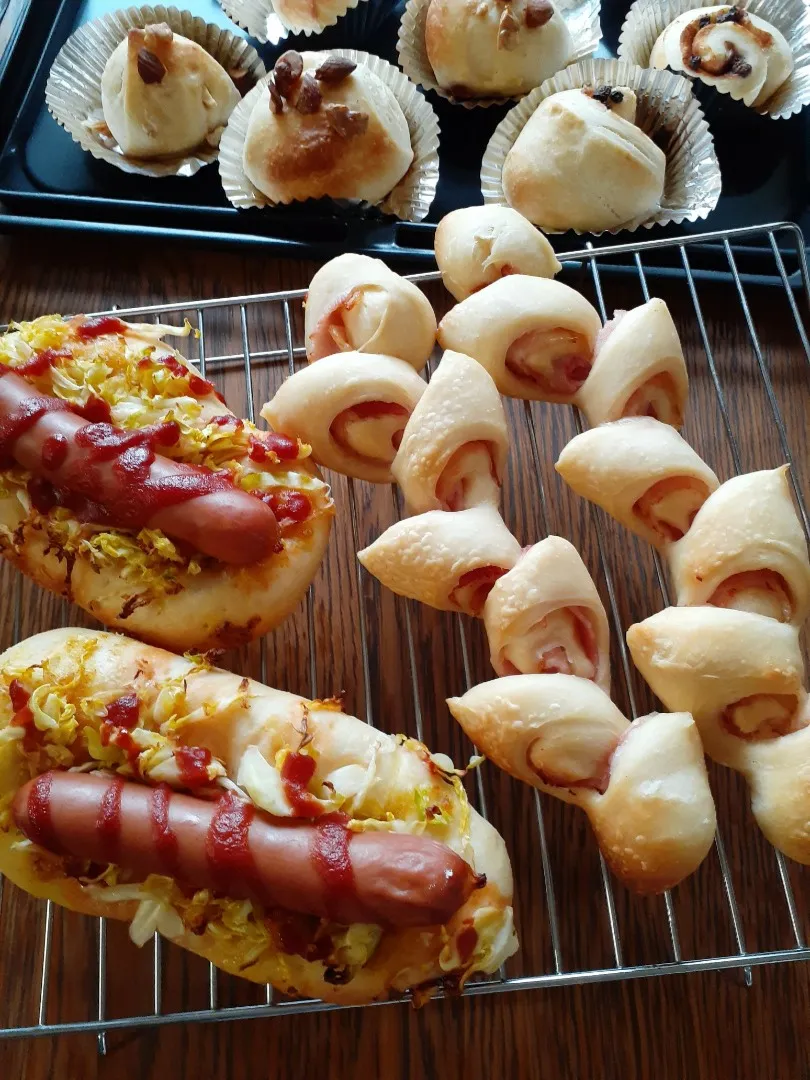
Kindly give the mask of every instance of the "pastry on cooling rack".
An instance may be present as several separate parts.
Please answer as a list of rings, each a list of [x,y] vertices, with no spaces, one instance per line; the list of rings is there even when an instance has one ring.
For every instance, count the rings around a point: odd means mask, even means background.
[[[610,687],[609,629],[605,611],[593,581],[577,550],[566,539],[550,536],[525,550],[512,569],[498,579],[487,597],[483,613],[492,664],[498,675],[544,673],[570,674],[594,681],[607,693]]]
[[[465,0],[430,0],[425,27],[426,52],[438,84],[456,98],[506,97],[524,94],[567,65],[574,55],[574,44],[563,17],[551,0],[479,0],[475,4]]]
[[[728,480],[712,493],[698,512],[687,534],[669,549],[668,558],[678,606],[707,604],[755,612],[797,626],[805,622],[810,612],[810,565],[804,531],[793,504],[786,467],[744,474]]]
[[[347,252],[331,260],[317,271],[310,284],[305,304],[305,333],[307,357],[311,362],[336,352],[355,350],[399,357],[419,370],[427,363],[435,343],[436,319],[431,304],[418,286],[392,271],[381,260]]]
[[[479,363],[464,354],[446,351],[406,425],[391,471],[402,490],[409,508],[414,514],[436,509],[458,511],[486,504],[497,506],[509,445],[509,437],[503,403],[491,376]]]
[[[173,32],[167,24],[160,23],[141,28],[132,28],[107,61],[101,81],[102,106],[105,123],[125,155],[137,158],[154,158],[182,154],[206,142],[216,145],[230,114],[240,99],[240,94],[229,74],[201,45]]]
[[[414,157],[407,120],[391,89],[366,65],[326,52],[298,52],[291,50],[281,55],[251,111],[243,151],[243,170],[255,188],[276,203],[325,197],[380,203],[405,175]]]
[[[507,528],[496,509],[486,506],[450,513],[436,510],[401,520],[392,525],[371,545],[357,554],[361,564],[386,587],[399,595],[411,598],[434,608],[480,616],[487,596],[495,581],[516,563],[520,553],[520,545]]]
[[[719,6],[699,8],[682,13],[666,27],[655,42],[649,63],[652,68],[669,68],[691,78],[697,78],[747,105],[757,107],[765,104],[791,75],[794,63],[791,49],[783,34],[771,23],[739,6]]]
[[[666,158],[664,152],[636,124],[636,94],[626,87],[601,86],[562,91],[544,99],[524,126],[505,158],[502,179],[504,193],[509,204],[539,227],[552,231],[600,232],[651,218],[660,207],[664,189]]]
[[[407,362],[397,358],[370,353],[350,352],[328,356],[289,377],[260,412],[274,430],[283,430],[311,446],[313,459],[323,466],[356,478],[378,483],[392,482],[391,466],[409,417],[426,388],[425,382]]]
[[[595,683],[574,676],[554,674],[508,676],[475,686],[461,697],[447,700],[450,711],[476,746],[492,761],[515,778],[585,810],[607,863],[624,884],[638,892],[655,893],[671,888],[697,869],[711,848],[716,828],[715,808],[708,781],[702,747],[692,717],[686,712],[651,714],[630,723]]]
[[[520,214],[508,207],[489,205],[458,209],[446,215],[437,226],[434,243],[436,261],[446,288],[459,301],[504,276],[518,274],[548,278],[556,276],[561,267],[547,238]]]
[[[665,301],[655,298],[629,311],[617,311],[601,332],[597,340],[594,364],[577,397],[577,404],[586,415],[591,426],[630,416],[649,416],[678,428],[682,425],[688,394],[688,376],[677,330]]]
[[[383,733],[342,712],[337,701],[310,701],[119,636],[82,629],[51,630],[18,644],[0,656],[0,872],[24,890],[81,913],[125,920],[136,945],[149,943],[156,932],[232,974],[294,994],[356,1005],[414,989],[422,1002],[448,979],[456,991],[474,972],[494,972],[518,947],[513,925],[511,868],[503,839],[469,805],[459,774],[448,757],[433,755],[417,740]]]
[[[555,466],[558,472],[575,492],[601,507],[627,528],[657,547],[665,547],[686,533],[700,508],[719,483],[714,473],[673,427],[649,417],[631,417],[590,429],[578,435],[565,446]]]
[[[448,312],[439,324],[438,337],[441,347],[464,353],[474,358],[488,370],[501,393],[514,397],[565,403],[572,402],[591,369],[595,344],[602,323],[597,311],[580,293],[560,282],[519,274],[500,279],[470,296]]]

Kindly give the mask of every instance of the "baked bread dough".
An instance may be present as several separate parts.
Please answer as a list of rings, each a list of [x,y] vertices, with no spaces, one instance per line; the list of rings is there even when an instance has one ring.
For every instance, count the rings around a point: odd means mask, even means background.
[[[350,0],[273,0],[272,11],[284,26],[296,33],[305,32],[316,33],[332,25],[352,7]]]
[[[613,319],[604,326],[597,341],[595,360],[589,376],[579,392],[577,402],[592,427],[629,416],[649,416],[680,429],[682,424],[688,395],[688,376],[678,334],[666,303],[662,299],[654,298],[631,311],[616,312]]]
[[[336,352],[355,350],[398,357],[408,362],[417,370],[422,370],[431,354],[436,340],[436,318],[429,300],[417,285],[395,273],[383,261],[363,255],[346,253],[331,260],[317,271],[310,284],[305,304],[305,336],[308,361],[313,361]]]
[[[438,339],[441,347],[470,355],[486,368],[502,394],[527,399],[571,403],[590,371],[595,343],[602,324],[597,311],[581,294],[561,282],[517,274],[498,280],[470,296],[449,311],[439,324]]]
[[[411,512],[420,513],[430,510],[458,511],[485,504],[498,505],[509,444],[508,428],[502,401],[494,382],[483,366],[464,354],[446,351],[406,425],[400,446],[391,470],[404,495]]]
[[[126,37],[116,48],[105,65],[101,83],[102,110],[107,127],[125,155],[145,159],[183,154],[207,142],[216,145],[230,114],[240,99],[240,94],[228,73],[201,45],[173,32],[167,24],[159,23],[139,29],[130,29]]]
[[[506,97],[525,94],[568,64],[574,56],[574,44],[563,17],[550,0],[430,0],[425,27],[425,44],[428,58],[438,84],[458,99],[495,96]]]
[[[452,211],[439,221],[434,238],[434,253],[445,286],[458,302],[504,276],[518,274],[547,278],[554,277],[561,269],[552,247],[544,235],[516,211],[509,207],[490,205],[469,207]]]
[[[502,175],[503,188],[507,203],[537,225],[548,231],[600,232],[651,218],[660,207],[664,191],[666,160],[664,152],[635,124],[635,95],[626,87],[600,87],[595,91],[606,103],[587,90],[575,89],[562,91],[543,100],[523,128],[505,158]],[[615,109],[611,96],[623,96]]]

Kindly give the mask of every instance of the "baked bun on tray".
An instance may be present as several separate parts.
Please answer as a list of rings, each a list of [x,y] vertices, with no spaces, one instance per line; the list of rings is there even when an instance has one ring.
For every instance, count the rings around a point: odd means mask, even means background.
[[[284,991],[354,1005],[418,987],[417,1001],[441,983],[457,988],[474,972],[494,972],[517,948],[511,908],[512,874],[503,839],[471,807],[450,760],[432,754],[417,740],[381,733],[341,711],[337,701],[309,701],[116,635],[80,629],[51,630],[12,647],[0,659],[0,871],[21,888],[81,913],[129,920],[132,940],[143,945],[156,931],[228,972]]]
[[[128,324],[115,317],[46,317],[16,325],[0,341],[0,553],[43,587],[70,599],[104,624],[178,651],[232,647],[267,632],[289,614],[304,594],[323,557],[333,513],[330,491],[309,459],[310,447],[284,435],[262,431],[233,415],[210,384],[160,338],[177,328]]]

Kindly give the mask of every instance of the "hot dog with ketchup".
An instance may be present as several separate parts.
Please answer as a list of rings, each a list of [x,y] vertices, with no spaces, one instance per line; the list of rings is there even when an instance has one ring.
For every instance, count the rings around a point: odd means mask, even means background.
[[[231,414],[212,387],[159,339],[166,328],[128,325],[115,317],[62,319],[55,316],[20,325],[0,340],[0,551],[41,584],[67,595],[107,624],[180,649],[224,646],[250,639],[280,621],[307,588],[324,549],[331,515],[329,492],[307,460],[310,449],[293,437],[261,431]]]
[[[472,809],[449,759],[432,756],[418,741],[378,733],[330,702],[308,701],[112,634],[71,629],[47,632],[13,647],[0,658],[0,872],[25,889],[78,911],[130,920],[132,939],[141,944],[156,930],[236,975],[336,1001],[358,1003],[419,986],[421,994],[448,977],[456,986],[476,971],[493,972],[516,947],[511,910],[511,872],[503,841]]]

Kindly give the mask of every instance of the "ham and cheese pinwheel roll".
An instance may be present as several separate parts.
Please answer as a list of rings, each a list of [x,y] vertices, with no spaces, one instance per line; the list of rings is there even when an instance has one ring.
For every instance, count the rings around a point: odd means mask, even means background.
[[[489,503],[497,506],[509,445],[507,425],[502,400],[491,377],[481,365],[466,355],[447,351],[408,421],[391,471],[402,489],[409,508],[416,513],[437,509],[457,511]]]
[[[571,403],[591,369],[595,344],[602,323],[594,307],[575,290],[557,281],[516,274],[499,280],[472,295],[450,310],[440,323],[438,334],[441,347],[459,351],[473,357],[489,371],[502,394],[519,398]]]
[[[803,688],[803,660],[796,628],[752,612],[706,606],[702,607],[670,607],[629,628],[626,639],[636,666],[667,709],[689,711],[696,719],[707,754],[719,762],[737,768],[742,743],[769,740],[797,729],[805,695]]]
[[[698,868],[712,845],[716,825],[715,810],[698,733],[688,713],[652,714],[630,723],[598,686],[587,680],[565,675],[516,675],[478,685],[461,697],[448,700],[449,709],[476,746],[504,771],[538,789],[582,808],[589,818],[601,850],[614,872],[626,886],[642,893],[660,892],[675,885]]]
[[[480,616],[487,596],[495,581],[515,564],[520,555],[520,546],[494,508],[486,506],[453,513],[434,511],[399,521],[390,527],[371,545],[357,554],[361,564],[391,591],[441,610],[455,611]]]
[[[515,566],[495,583],[484,607],[484,618],[493,666],[498,675],[554,673],[573,675],[594,681],[607,693],[610,686],[609,653],[609,629],[605,611],[593,581],[578,552],[566,539],[550,536],[524,551]]]
[[[728,480],[712,493],[697,514],[687,534],[669,550],[669,563],[679,606],[712,605],[756,612],[799,627],[810,614],[810,566],[804,532],[792,501],[785,467],[744,474]]]
[[[631,416],[649,416],[678,428],[682,425],[688,392],[688,376],[678,334],[667,306],[663,300],[655,298],[630,311],[616,311],[613,319],[604,326],[597,340],[596,355],[590,374],[579,392],[576,403],[586,415],[591,426]]]
[[[557,471],[575,492],[598,505],[633,532],[660,548],[679,539],[686,533],[699,509],[719,483],[714,473],[672,427],[649,417],[632,417],[596,427],[578,435],[565,446],[556,464]]]
[[[359,351],[399,357],[420,371],[429,358],[436,339],[436,319],[430,302],[416,285],[390,270],[382,261],[358,254],[346,253],[335,258],[316,272],[310,284],[305,305],[305,333],[307,357],[310,362],[338,352]]]
[[[285,381],[261,413],[273,429],[292,433],[311,446],[313,459],[323,466],[356,478],[378,483],[392,482],[391,466],[409,416],[425,390],[425,382],[404,359],[368,353],[351,352],[327,357],[318,363],[298,371]]]

